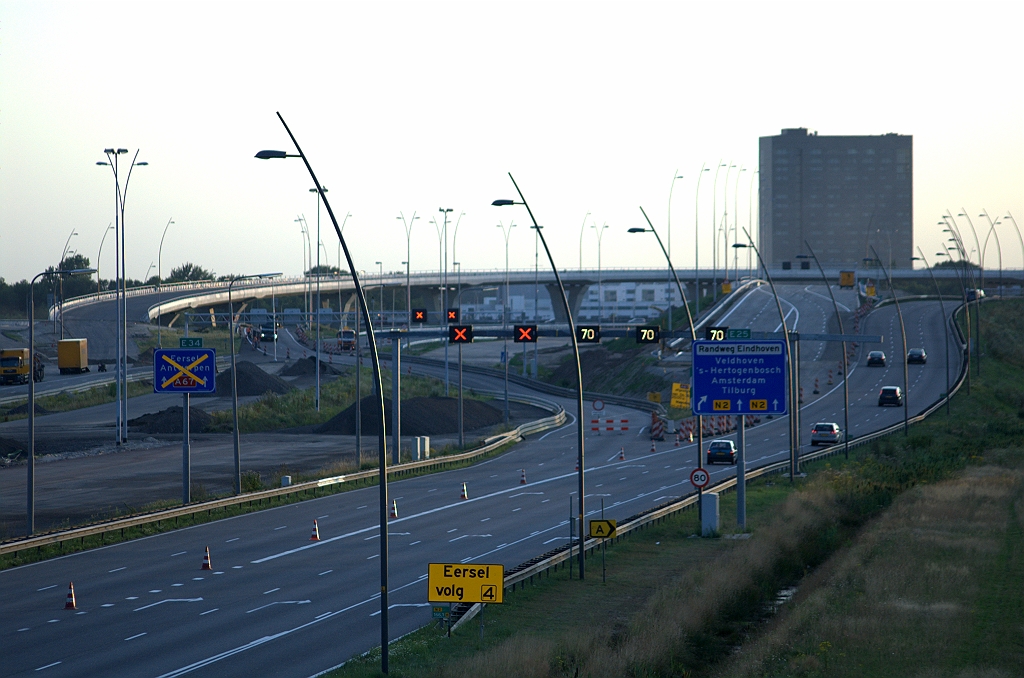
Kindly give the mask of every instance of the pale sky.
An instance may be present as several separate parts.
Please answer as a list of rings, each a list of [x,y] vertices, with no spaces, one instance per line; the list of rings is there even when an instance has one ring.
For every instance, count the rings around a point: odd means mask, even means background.
[[[500,223],[516,222],[510,241],[511,268],[533,267],[533,239],[523,207],[491,208],[492,199],[517,197],[506,173],[512,172],[542,225],[560,269],[579,267],[581,225],[583,266],[597,266],[597,241],[591,224],[606,225],[601,254],[603,267],[663,267],[663,259],[650,236],[626,235],[626,228],[642,225],[641,204],[665,238],[671,179],[678,169],[672,200],[672,256],[678,268],[693,267],[696,179],[702,164],[735,163],[727,184],[722,170],[714,200],[719,219],[724,205],[747,227],[752,173],[757,165],[758,138],[802,125],[823,135],[909,134],[914,136],[914,238],[931,260],[942,239],[936,223],[946,209],[970,214],[982,240],[989,229],[982,208],[995,218],[1010,211],[1024,228],[1024,3],[1020,2],[298,2],[53,2],[1,0],[0,5],[0,276],[13,283],[58,262],[64,243],[93,260],[114,213],[114,184],[109,168],[96,166],[107,146],[141,150],[126,200],[128,275],[140,279],[157,259],[161,231],[173,217],[163,250],[163,274],[186,259],[219,273],[301,272],[304,243],[295,219],[301,213],[316,230],[316,196],[300,159],[260,161],[252,157],[260,149],[293,150],[274,112],[280,110],[306,152],[339,218],[352,212],[344,233],[359,269],[404,270],[406,237],[398,214],[419,214],[412,233],[412,269],[437,269],[438,235],[430,221],[443,206],[462,216],[453,257],[467,270],[505,266]],[[701,266],[710,265],[713,171],[700,185]],[[1021,246],[1009,221],[999,227],[1004,267],[1022,267]],[[323,211],[320,232],[332,265],[337,264],[337,240]],[[105,279],[114,273],[113,238],[107,237],[100,266]],[[987,256],[988,269],[998,265],[993,242]]]

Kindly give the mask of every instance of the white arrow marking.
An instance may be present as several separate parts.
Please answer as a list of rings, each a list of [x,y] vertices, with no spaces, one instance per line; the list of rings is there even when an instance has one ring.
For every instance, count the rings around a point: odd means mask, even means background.
[[[698,407],[699,409],[703,405],[707,398],[707,396],[702,396],[698,402]]]

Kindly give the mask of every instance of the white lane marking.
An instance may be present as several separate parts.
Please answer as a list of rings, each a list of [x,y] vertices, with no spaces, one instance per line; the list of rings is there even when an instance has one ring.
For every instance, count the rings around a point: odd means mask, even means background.
[[[274,527],[274,531],[276,531],[287,528],[287,525],[286,525],[275,528]]]
[[[238,537],[230,539],[226,541],[224,542],[226,543],[230,543],[236,541],[237,541],[241,538],[236,538]]]
[[[311,602],[310,600],[304,600],[300,601],[276,601],[253,609],[246,612],[247,614],[264,609],[270,607],[274,605],[283,604],[307,604]]]
[[[544,495],[544,492],[523,492],[512,495],[510,495],[509,498],[516,498],[521,496],[534,495]]]
[[[319,516],[315,519],[317,520],[324,519],[329,517],[329,514],[324,514],[326,515]]]
[[[134,609],[133,612],[137,612],[142,610],[160,605],[164,603],[171,602],[185,602],[189,603],[194,602],[200,602],[204,599],[200,597],[199,598],[177,599],[166,599],[147,605]]]
[[[163,590],[156,589],[154,590],[150,590],[149,593],[154,594],[163,592],[161,591]]]
[[[218,608],[214,608],[212,609],[207,611],[199,614],[199,616],[203,616],[217,611],[220,609]]]
[[[452,543],[461,539],[465,538],[468,535],[462,535],[453,539],[449,540],[449,543]]]
[[[39,671],[56,666],[62,663],[61,661],[57,661],[47,665],[36,668],[35,671]]]
[[[481,519],[480,522],[485,522],[490,520],[489,516],[488,518]]]
[[[137,600],[138,598],[138,596],[129,596],[131,597],[127,597],[126,600]]]
[[[243,569],[244,566],[238,565],[234,565],[236,566],[232,566],[232,569]]]
[[[497,476],[499,475],[495,474],[488,477],[493,478],[499,477]]]
[[[267,591],[265,591],[263,595],[266,595],[277,591],[280,590],[280,587],[278,587]]]
[[[323,576],[332,572],[333,572],[333,568],[329,570],[325,571],[318,574],[318,576]]]
[[[550,499],[545,499],[544,501],[543,499],[541,503],[546,503],[550,501]]]
[[[170,557],[174,557],[186,554],[188,552],[186,551],[182,551],[171,555]]]
[[[106,608],[108,607],[112,607],[116,604],[112,604],[108,603],[107,604],[103,604],[100,606]]]
[[[457,531],[458,528],[455,528],[448,530],[447,533],[451,533]]]
[[[125,641],[129,641],[143,636],[148,634],[146,632],[142,632],[142,633],[137,634],[124,639]]]
[[[375,554],[370,556],[366,559],[373,559],[379,557],[379,554]]]
[[[428,494],[430,492],[433,492],[437,491],[437,488],[432,489],[428,490]]]
[[[204,577],[193,577],[192,580],[195,581],[200,581],[204,580]]]
[[[415,545],[421,543],[420,539],[409,544],[410,546]]]
[[[326,612],[314,618],[316,619],[314,620],[318,620],[331,614],[331,612]]]
[[[516,512],[521,510],[521,506],[520,508],[516,508],[511,512]]]
[[[52,619],[47,622],[48,623],[59,623],[60,620],[58,619]]]
[[[563,537],[557,537],[553,538],[543,542],[544,545],[560,540],[564,540],[567,538]]]
[[[24,627],[19,629],[18,628],[17,632],[24,632],[30,630],[30,628],[28,627]]]
[[[176,583],[171,585],[173,586],[171,587],[180,587],[184,585],[181,583]]]
[[[113,573],[127,569],[125,565],[124,567],[122,567],[114,569],[108,571],[108,573]]]
[[[365,505],[357,507],[357,510],[363,509],[368,507],[366,506],[368,505]]]
[[[53,588],[54,588],[58,585],[54,584],[56,585],[52,585],[37,589],[37,592],[39,592]]]
[[[377,535],[372,535],[372,536],[365,538],[364,541],[372,540],[377,538]]]

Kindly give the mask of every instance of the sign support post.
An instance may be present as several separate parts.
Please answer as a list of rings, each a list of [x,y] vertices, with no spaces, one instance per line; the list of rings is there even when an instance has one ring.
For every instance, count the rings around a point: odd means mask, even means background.
[[[182,479],[183,505],[190,504],[190,413],[189,409],[190,403],[190,398],[188,393],[183,393],[182,398],[183,420],[182,463]]]
[[[745,439],[746,419],[744,415],[737,415],[738,443],[736,472],[737,476],[737,524],[741,529],[745,529],[746,521],[745,453]]]

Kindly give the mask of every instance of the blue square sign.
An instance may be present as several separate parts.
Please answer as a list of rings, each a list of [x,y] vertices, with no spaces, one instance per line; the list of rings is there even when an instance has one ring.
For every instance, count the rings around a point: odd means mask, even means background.
[[[216,355],[214,349],[180,349],[159,349],[154,352],[154,393],[216,393]]]
[[[692,405],[694,414],[704,415],[786,414],[787,410],[786,385],[787,360],[785,342],[778,340],[745,340],[741,341],[693,341]]]

